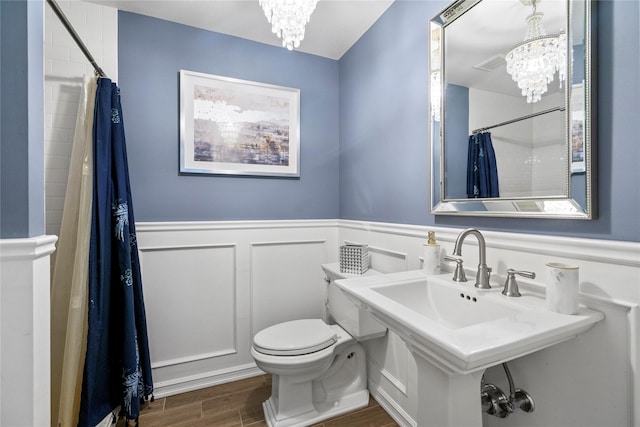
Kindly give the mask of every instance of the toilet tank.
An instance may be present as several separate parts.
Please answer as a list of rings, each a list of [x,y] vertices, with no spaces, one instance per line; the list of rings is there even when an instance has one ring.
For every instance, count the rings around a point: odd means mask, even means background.
[[[327,320],[330,323],[337,323],[351,335],[358,340],[362,341],[383,336],[386,334],[387,328],[380,323],[369,313],[365,310],[359,308],[334,284],[335,280],[362,276],[357,274],[341,273],[338,262],[331,264],[323,264],[322,268],[327,278],[327,298],[326,302]],[[370,269],[363,275],[374,275],[379,273]]]

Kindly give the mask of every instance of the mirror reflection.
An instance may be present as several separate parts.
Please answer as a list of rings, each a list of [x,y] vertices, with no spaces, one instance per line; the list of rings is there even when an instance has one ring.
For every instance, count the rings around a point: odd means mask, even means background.
[[[456,2],[431,21],[430,30],[433,181],[432,212],[438,214],[464,214],[568,217],[591,218],[590,202],[590,133],[585,119],[588,115],[589,63],[584,50],[589,48],[587,5],[581,0],[468,0]]]

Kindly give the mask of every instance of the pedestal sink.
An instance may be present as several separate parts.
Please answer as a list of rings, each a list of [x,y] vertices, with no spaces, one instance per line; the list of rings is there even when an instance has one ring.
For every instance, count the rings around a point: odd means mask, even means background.
[[[334,282],[360,307],[368,311],[406,342],[417,363],[419,408],[417,423],[419,427],[438,426],[482,426],[482,418],[480,393],[482,376],[485,369],[570,339],[585,331],[604,318],[602,313],[581,306],[578,315],[564,315],[546,310],[544,298],[525,294],[518,298],[509,298],[501,295],[501,289],[482,290],[474,288],[472,284],[453,282],[450,274],[427,276],[420,270],[374,276],[345,279]]]

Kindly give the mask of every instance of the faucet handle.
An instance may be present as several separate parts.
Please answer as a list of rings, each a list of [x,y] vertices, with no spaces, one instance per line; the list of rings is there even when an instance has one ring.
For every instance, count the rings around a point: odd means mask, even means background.
[[[463,260],[464,259],[456,257],[447,255],[443,257],[447,261],[452,261],[456,262],[456,266],[453,278],[454,281],[461,282],[465,282],[467,281],[465,273],[463,266]]]
[[[536,276],[534,272],[526,271],[520,271],[511,269],[507,269],[507,277],[502,294],[508,297],[520,297],[521,295],[519,291],[517,282],[515,276],[516,274],[526,278],[535,279]]]

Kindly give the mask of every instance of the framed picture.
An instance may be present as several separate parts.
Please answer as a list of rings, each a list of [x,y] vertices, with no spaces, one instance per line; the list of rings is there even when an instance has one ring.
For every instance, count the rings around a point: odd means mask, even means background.
[[[300,90],[296,89],[182,70],[180,74],[180,173],[251,175],[293,177],[299,177],[300,153]]]
[[[584,142],[585,138],[584,131],[585,118],[584,97],[584,82],[573,85],[571,93],[571,151],[571,173],[581,173],[585,172]]]

